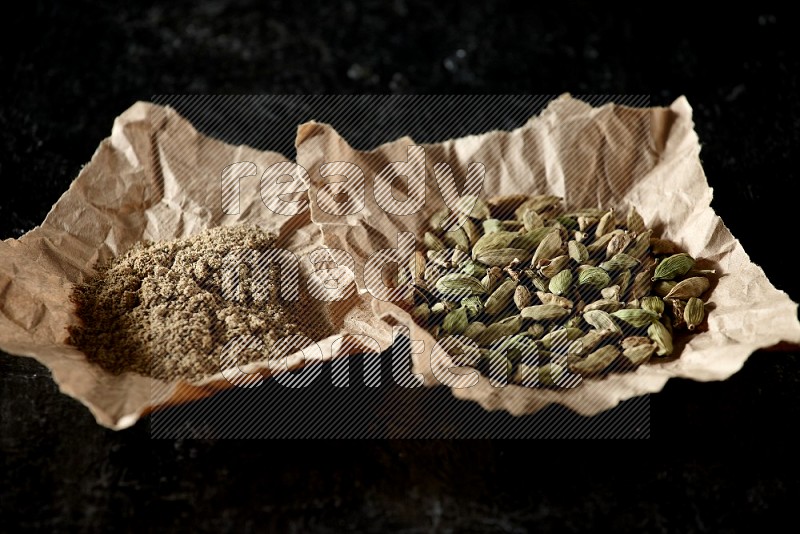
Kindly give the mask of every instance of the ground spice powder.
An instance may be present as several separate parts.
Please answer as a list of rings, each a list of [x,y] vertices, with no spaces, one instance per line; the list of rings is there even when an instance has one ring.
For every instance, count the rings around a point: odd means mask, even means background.
[[[302,316],[297,302],[280,300],[278,291],[280,271],[273,265],[261,268],[259,273],[250,273],[246,265],[240,265],[239,299],[225,299],[222,288],[224,260],[228,253],[248,250],[263,251],[274,248],[276,236],[254,226],[215,227],[192,237],[154,243],[139,243],[124,254],[98,266],[94,274],[74,288],[72,297],[80,323],[69,329],[71,343],[85,353],[90,361],[115,374],[130,371],[160,379],[171,380],[179,378],[195,380],[220,372],[220,357],[222,349],[229,340],[238,335],[255,335],[263,341],[263,351],[250,350],[239,355],[239,364],[267,358],[276,340],[284,336],[296,334],[310,335],[292,320]],[[252,294],[255,275],[271,297],[257,302]]]

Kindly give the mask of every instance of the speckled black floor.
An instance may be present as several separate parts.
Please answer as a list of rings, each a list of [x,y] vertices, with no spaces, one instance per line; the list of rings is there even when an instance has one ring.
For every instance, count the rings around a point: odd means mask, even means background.
[[[684,93],[694,108],[706,173],[715,191],[714,207],[778,288],[800,301],[800,286],[788,247],[796,243],[796,224],[800,106],[793,20],[761,2],[754,8],[705,17],[688,6],[663,5],[657,15],[634,9],[623,19],[602,12],[587,2],[561,2],[562,13],[532,5],[519,12],[503,1],[484,6],[435,6],[413,1],[257,4],[243,0],[117,7],[95,1],[53,6],[31,0],[4,20],[23,34],[14,38],[7,30],[0,60],[5,83],[0,84],[0,238],[16,237],[36,226],[109,131],[113,118],[136,100],[172,93],[334,93],[338,92],[650,94],[654,104],[666,104]],[[651,399],[650,440],[620,443],[520,441],[266,441],[150,440],[149,420],[117,433],[100,428],[80,404],[58,393],[45,368],[28,359],[0,357],[0,447],[3,459],[1,511],[5,528],[21,527],[63,531],[154,527],[249,531],[559,532],[601,527],[623,531],[735,532],[776,526],[779,515],[790,515],[800,486],[793,427],[800,417],[799,353],[754,354],[743,370],[726,382],[703,384],[676,379]],[[453,402],[434,393],[430,404]]]

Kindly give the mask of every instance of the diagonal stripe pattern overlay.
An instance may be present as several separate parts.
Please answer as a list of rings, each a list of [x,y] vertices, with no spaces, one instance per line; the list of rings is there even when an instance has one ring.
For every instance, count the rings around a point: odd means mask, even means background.
[[[149,416],[152,438],[598,438],[650,438],[650,405],[648,395],[632,399],[594,417],[584,417],[555,404],[528,416],[512,416],[505,412],[488,412],[473,402],[455,399],[447,387],[406,388],[395,384],[389,350],[378,356],[350,355],[345,365],[339,361],[322,364],[322,371],[311,381],[294,380],[299,387],[287,387],[287,380],[264,379],[257,387],[235,387],[208,398],[156,411]],[[245,144],[258,149],[279,152],[292,162],[296,157],[294,145],[297,125],[312,120],[330,124],[355,149],[366,151],[405,135],[420,145],[497,130],[513,130],[541,112],[556,95],[154,95],[153,103],[173,107],[202,133],[234,145]],[[634,107],[649,106],[650,96],[597,95],[577,97],[595,107],[609,102]],[[217,181],[225,167],[235,162],[219,160]],[[221,198],[220,211],[232,201]],[[614,174],[613,161],[604,172]],[[401,338],[396,344],[409,344],[408,338]],[[641,143],[641,138],[631,138],[630,143]],[[598,204],[605,207],[604,198],[598,198]],[[482,191],[482,195],[491,196],[493,191]]]

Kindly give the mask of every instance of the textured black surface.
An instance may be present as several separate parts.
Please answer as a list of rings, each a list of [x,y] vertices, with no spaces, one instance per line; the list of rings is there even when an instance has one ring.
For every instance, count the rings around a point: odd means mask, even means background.
[[[666,104],[685,93],[694,108],[705,170],[716,196],[711,204],[774,283],[798,301],[800,289],[790,253],[775,240],[796,244],[798,109],[798,62],[792,20],[763,2],[754,8],[702,16],[688,6],[662,5],[658,14],[634,9],[623,18],[604,13],[587,2],[562,2],[560,12],[532,5],[520,12],[504,1],[485,6],[435,6],[412,2],[254,4],[223,1],[134,8],[101,3],[53,6],[29,1],[5,20],[27,36],[3,45],[0,64],[6,82],[0,85],[0,237],[16,237],[36,226],[109,131],[113,118],[135,101],[157,94],[200,92],[246,93],[371,92],[452,93],[561,93],[651,94],[653,103]],[[799,354],[759,352],[728,382],[703,384],[676,379],[652,399],[651,440],[626,443],[441,441],[425,442],[154,441],[149,438],[148,420],[117,434],[97,426],[86,409],[58,392],[45,368],[28,359],[0,357],[0,436],[4,471],[1,477],[3,525],[64,531],[156,526],[255,531],[455,531],[480,532],[575,531],[585,527],[651,531],[728,532],[774,527],[779,515],[789,514],[800,485],[792,430],[800,414]]]

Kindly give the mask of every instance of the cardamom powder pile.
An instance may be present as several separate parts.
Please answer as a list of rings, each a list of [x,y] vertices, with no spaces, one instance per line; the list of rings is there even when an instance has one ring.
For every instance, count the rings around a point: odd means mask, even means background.
[[[252,272],[243,264],[239,270],[239,291],[237,299],[223,298],[223,261],[230,252],[249,250],[264,251],[275,247],[276,236],[254,226],[215,227],[192,237],[154,243],[139,243],[124,254],[98,266],[95,273],[74,288],[72,297],[81,324],[69,328],[70,342],[86,354],[90,361],[115,374],[131,371],[159,379],[172,380],[178,378],[196,380],[220,372],[220,356],[226,343],[237,335],[256,335],[263,343],[262,350],[247,350],[238,355],[239,364],[268,357],[275,342],[283,336],[298,334],[314,336],[313,327],[302,329],[293,319],[306,316],[297,312],[300,303],[280,300],[278,289],[280,272],[274,265],[266,266],[258,273]],[[256,274],[258,284],[271,297],[257,300],[252,297]]]

